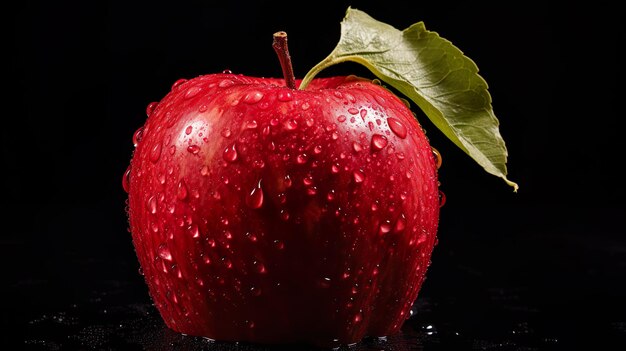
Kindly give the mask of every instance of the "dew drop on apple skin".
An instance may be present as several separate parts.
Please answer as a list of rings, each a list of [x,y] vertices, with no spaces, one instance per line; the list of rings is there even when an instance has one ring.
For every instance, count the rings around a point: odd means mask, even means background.
[[[151,214],[156,214],[158,208],[157,207],[157,199],[155,195],[152,195],[148,200],[148,209]]]
[[[173,83],[173,84],[171,88],[172,90],[177,88],[186,82],[187,82],[187,79],[182,78],[177,80]]]
[[[360,170],[355,170],[353,173],[353,177],[355,182],[358,183],[362,183],[365,179],[365,174]]]
[[[393,133],[402,139],[406,138],[407,132],[407,130],[405,126],[398,120],[392,117],[388,117],[387,120],[389,127]]]
[[[126,193],[130,192],[129,191],[130,183],[131,170],[131,166],[129,165],[126,170],[123,176],[122,183],[123,188]]]
[[[255,104],[259,102],[264,96],[265,95],[261,92],[257,91],[253,91],[248,93],[244,96],[243,101],[248,104]]]
[[[143,136],[144,127],[139,127],[134,133],[132,139],[134,147],[137,147],[141,140]]]
[[[371,144],[372,150],[377,151],[381,150],[388,144],[388,140],[385,136],[378,134],[374,134],[371,140]]]
[[[148,104],[146,108],[146,114],[149,118],[159,104],[159,102],[152,102]]]
[[[433,147],[431,147],[433,155],[435,160],[436,168],[438,169],[441,167],[442,163],[442,157],[439,151]]]
[[[184,200],[187,198],[188,194],[188,190],[184,180],[181,179],[178,184],[177,191],[177,198],[180,200]]]
[[[294,100],[293,99],[293,95],[291,91],[287,90],[280,90],[277,95],[277,99],[282,102],[286,102]]]
[[[191,145],[187,147],[187,151],[195,155],[199,153],[200,149],[201,148],[197,145]]]
[[[149,155],[150,160],[152,163],[156,163],[160,158],[162,149],[162,146],[160,142],[158,143],[156,143],[152,148],[150,152],[150,157]]]
[[[233,144],[225,148],[225,149],[223,153],[223,159],[228,162],[235,162],[238,158],[238,153],[236,148],[236,144],[233,143]]]
[[[157,249],[157,255],[162,259],[168,261],[172,261],[172,257],[171,253],[169,249],[165,243],[162,243]]]
[[[256,186],[247,194],[246,199],[246,205],[251,208],[253,209],[257,209],[263,206],[264,196],[263,191],[261,185],[261,180],[259,180]]]

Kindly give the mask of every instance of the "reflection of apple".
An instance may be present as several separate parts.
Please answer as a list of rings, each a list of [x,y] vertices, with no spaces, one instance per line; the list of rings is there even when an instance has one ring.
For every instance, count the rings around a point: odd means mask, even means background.
[[[129,192],[129,214],[134,244],[151,295],[167,326],[179,332],[222,340],[276,343],[307,341],[323,345],[355,343],[366,335],[385,336],[399,330],[419,292],[434,245],[439,215],[439,197],[436,162],[428,141],[410,110],[400,99],[378,84],[352,77],[317,78],[304,90],[289,89],[283,79],[266,79],[223,73],[177,82],[169,94],[154,109],[136,137],[137,146],[124,184]]]

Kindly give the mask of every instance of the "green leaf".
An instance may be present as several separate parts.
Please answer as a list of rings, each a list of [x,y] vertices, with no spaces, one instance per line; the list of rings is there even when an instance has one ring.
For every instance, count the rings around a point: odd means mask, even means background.
[[[445,135],[479,164],[489,173],[502,178],[517,191],[519,185],[508,180],[506,164],[507,150],[498,128],[499,122],[493,111],[486,81],[479,75],[476,64],[451,43],[434,32],[426,30],[424,23],[419,22],[402,31],[374,19],[364,12],[348,7],[347,13],[341,24],[341,37],[338,44],[331,54],[307,73],[299,88],[304,89],[321,70],[338,63],[350,61],[364,65],[376,76],[412,100]]]

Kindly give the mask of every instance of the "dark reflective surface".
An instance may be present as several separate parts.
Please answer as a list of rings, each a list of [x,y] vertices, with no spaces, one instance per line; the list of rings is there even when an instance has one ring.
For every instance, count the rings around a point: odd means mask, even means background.
[[[626,268],[626,247],[610,237],[603,237],[600,232],[593,242],[583,236],[584,224],[567,232],[540,233],[526,230],[540,223],[528,222],[509,229],[506,235],[497,235],[491,225],[467,222],[464,228],[451,221],[442,223],[439,241],[427,279],[414,308],[414,313],[398,335],[389,336],[386,340],[366,340],[350,349],[357,350],[559,350],[574,349],[617,350],[626,345],[626,311],[624,279]],[[4,341],[29,350],[118,350],[123,349],[158,350],[310,350],[307,345],[291,345],[276,347],[215,342],[179,334],[166,328],[148,297],[146,288],[132,255],[109,260],[103,252],[96,252],[92,258],[85,252],[67,252],[68,248],[57,248],[56,253],[39,248],[45,268],[36,263],[40,273],[57,274],[53,278],[21,279],[10,285],[5,330],[11,331]],[[127,233],[116,233],[115,237],[131,246]],[[597,228],[610,230],[617,222]],[[87,222],[94,219],[87,216],[82,219]],[[510,215],[498,213],[506,219]]]

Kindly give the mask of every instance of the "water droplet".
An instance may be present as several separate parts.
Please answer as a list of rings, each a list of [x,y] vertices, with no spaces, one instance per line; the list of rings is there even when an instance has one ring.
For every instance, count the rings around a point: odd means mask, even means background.
[[[173,84],[171,88],[172,90],[180,86],[186,82],[187,82],[187,79],[182,78],[177,80],[173,83]]]
[[[362,313],[358,312],[360,313],[357,313],[354,317],[354,319],[353,319],[355,323],[358,323],[362,321]]]
[[[198,226],[195,224],[191,224],[188,228],[188,232],[191,234],[192,238],[199,238],[200,235]]]
[[[433,155],[435,160],[436,168],[438,169],[441,167],[442,163],[442,157],[439,151],[433,147],[431,147]]]
[[[359,143],[355,141],[354,141],[352,145],[353,146],[353,150],[356,152],[358,152],[362,151],[363,148],[360,143]]]
[[[202,113],[208,110],[208,106],[206,104],[202,104],[199,108],[198,110],[201,114]]]
[[[339,134],[335,131],[333,131],[331,135],[332,140],[337,140],[339,138]]]
[[[400,99],[404,104],[407,108],[410,108],[411,107],[410,102],[406,99],[400,97]]]
[[[350,114],[355,115],[359,113],[359,109],[355,108],[356,107],[352,107],[348,109],[348,111]]]
[[[297,129],[298,126],[297,121],[293,119],[288,119],[284,124],[284,128],[287,130],[293,130]]]
[[[152,102],[148,104],[146,108],[146,114],[149,118],[151,115],[159,104],[159,102]]]
[[[292,100],[293,99],[293,95],[291,91],[289,90],[280,90],[277,95],[277,99],[282,102],[287,102]]]
[[[322,146],[320,145],[316,145],[318,146],[315,146],[313,150],[314,154],[320,154],[322,151]]]
[[[366,109],[362,109],[360,112],[360,115],[363,120],[364,122],[367,115],[368,111]]]
[[[446,201],[446,197],[443,191],[439,190],[439,207],[443,207],[445,205]]]
[[[207,165],[205,165],[201,168],[200,172],[202,176],[207,176],[209,173],[209,169]]]
[[[252,120],[245,123],[247,124],[244,126],[248,129],[256,129],[258,126],[258,124],[256,120]]]
[[[231,74],[233,73],[230,69],[226,69],[221,72],[224,74]]]
[[[385,136],[378,134],[374,134],[371,140],[371,144],[372,150],[377,151],[378,151],[382,149],[388,144],[388,140]]]
[[[187,147],[187,151],[195,155],[199,154],[200,148],[199,146],[194,144]]]
[[[158,256],[164,260],[168,261],[172,261],[172,259],[173,259],[170,251],[166,244],[162,243],[157,249],[157,252]]]
[[[276,249],[280,250],[284,249],[284,243],[282,241],[278,240],[274,240],[273,244]]]
[[[405,158],[405,154],[402,152],[398,152],[397,151],[396,156],[398,159],[399,160],[404,160]]]
[[[188,190],[184,180],[181,179],[178,184],[177,191],[177,198],[180,200],[184,200],[187,198],[188,194]]]
[[[340,168],[338,164],[333,164],[331,167],[331,172],[336,174],[337,173],[340,171]]]
[[[382,222],[379,227],[379,234],[385,234],[391,231],[392,227],[390,221],[388,220],[386,220]]]
[[[264,95],[262,92],[257,91],[253,91],[248,93],[247,93],[243,99],[244,102],[250,104],[254,104],[258,102],[262,99]]]
[[[308,158],[306,154],[299,154],[296,158],[296,162],[299,164],[304,164],[306,163]]]
[[[186,135],[190,135],[192,133],[193,129],[193,128],[191,125],[189,126],[185,129],[185,133]]]
[[[154,195],[150,197],[148,201],[148,209],[151,214],[156,214],[157,210],[157,199],[155,195]]]
[[[232,133],[230,129],[228,128],[224,128],[223,130],[222,128],[221,134],[223,137],[228,138],[230,137]]]
[[[307,193],[309,196],[313,196],[313,195],[317,194],[317,188],[314,186],[311,187],[307,189]]]
[[[123,176],[122,183],[123,188],[126,193],[130,192],[129,191],[130,183],[131,170],[131,166],[129,165],[126,170]]]
[[[403,139],[405,138],[407,134],[407,130],[405,126],[398,120],[394,118],[390,117],[388,119],[387,117],[387,122],[391,131],[399,137],[399,138]]]
[[[196,86],[192,86],[187,90],[185,94],[184,99],[188,99],[192,98],[198,94],[202,89],[201,87]]]
[[[308,110],[310,108],[310,104],[308,102],[304,102],[301,106],[301,109],[304,110]]]
[[[306,176],[308,177],[303,178],[303,184],[306,186],[311,186],[313,183],[313,178],[310,176]]]
[[[381,81],[378,79],[374,79],[373,78],[372,83],[378,85],[382,85]]]
[[[394,226],[394,232],[399,233],[397,232],[402,232],[406,227],[406,220],[404,214],[401,214],[401,215],[397,220]]]
[[[365,174],[360,170],[356,170],[354,171],[353,172],[353,177],[355,182],[358,183],[362,183],[365,179]]]
[[[220,88],[226,88],[234,85],[235,83],[235,82],[229,79],[225,79],[221,81],[220,82],[218,85]]]
[[[223,155],[224,160],[228,161],[229,162],[235,162],[238,158],[238,153],[236,149],[236,144],[233,143],[231,146],[225,148]]]
[[[260,208],[263,204],[263,200],[264,196],[263,191],[261,185],[261,180],[259,180],[257,184],[250,192],[247,196],[246,199],[246,204],[251,208],[256,209]]]
[[[290,187],[292,186],[292,181],[289,175],[288,174],[286,175],[285,176],[283,180],[285,187],[289,188]]]
[[[284,221],[288,221],[290,217],[290,215],[287,210],[283,209],[280,212],[281,219]]]
[[[134,133],[132,139],[134,147],[137,147],[141,140],[143,136],[144,127],[139,127]]]
[[[162,146],[160,142],[158,143],[156,143],[152,148],[150,154],[150,159],[152,163],[156,163],[159,159],[161,155]]]
[[[331,189],[328,193],[327,196],[327,200],[329,201],[333,201],[335,198],[335,191]]]
[[[346,116],[344,115],[339,115],[337,118],[338,121],[341,122],[345,122],[346,120]]]
[[[333,93],[336,97],[340,99],[344,97],[343,96],[342,93],[338,91],[334,91]]]

